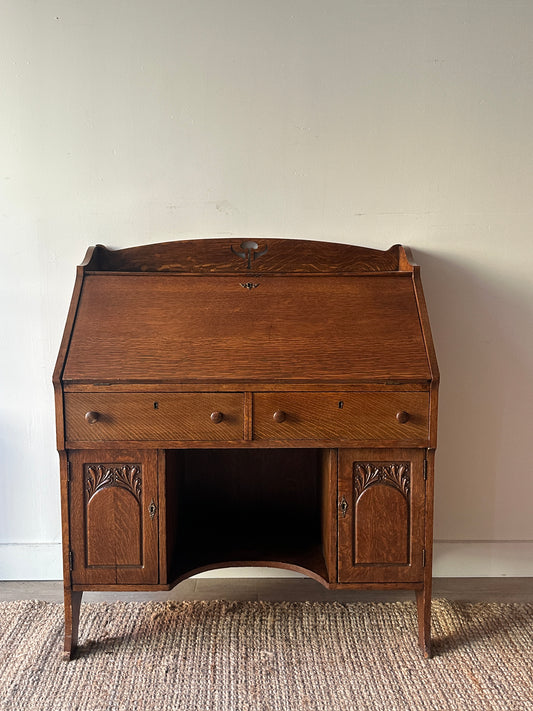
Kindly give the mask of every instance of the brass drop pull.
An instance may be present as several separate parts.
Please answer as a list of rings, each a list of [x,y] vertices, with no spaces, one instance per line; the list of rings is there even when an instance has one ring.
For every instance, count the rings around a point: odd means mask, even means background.
[[[410,417],[409,413],[405,411],[400,411],[396,414],[396,418],[399,423],[403,424],[409,421]]]
[[[95,411],[88,411],[85,415],[85,420],[86,418],[87,423],[91,425],[96,423],[98,421],[99,417],[99,413]]]
[[[222,412],[216,411],[212,413],[211,412],[210,418],[212,422],[216,424],[221,422],[222,421],[224,416]]]
[[[148,509],[151,520],[153,520],[157,511],[157,508],[153,500],[153,498],[151,501]]]
[[[343,518],[345,517],[348,509],[348,504],[344,496],[342,498],[339,506],[341,515]]]
[[[283,410],[278,410],[274,412],[273,417],[274,421],[278,423],[283,423],[286,419],[286,414]]]

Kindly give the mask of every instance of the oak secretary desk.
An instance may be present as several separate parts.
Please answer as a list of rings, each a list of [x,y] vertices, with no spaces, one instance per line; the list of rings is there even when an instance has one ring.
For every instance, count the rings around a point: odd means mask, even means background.
[[[436,445],[438,370],[418,268],[400,244],[383,251],[332,243],[274,239],[256,240],[209,239],[171,242],[116,250],[92,246],[79,269],[54,377],[61,477],[65,608],[64,656],[70,657],[77,645],[80,604],[83,590],[168,590],[192,574],[214,568],[239,565],[272,566],[302,572],[331,589],[411,589],[416,592],[419,644],[426,658],[431,655],[430,632],[434,453]]]

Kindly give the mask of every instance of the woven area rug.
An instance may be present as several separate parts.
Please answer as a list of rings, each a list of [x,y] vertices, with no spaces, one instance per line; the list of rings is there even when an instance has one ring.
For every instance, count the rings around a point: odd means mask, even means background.
[[[35,601],[0,603],[0,710],[5,711],[142,711],[153,709],[159,711],[318,711],[371,710],[448,711],[533,710],[533,604],[475,604],[435,601],[433,611],[434,659],[423,660],[416,645],[416,615],[413,603],[325,603],[199,602],[100,603],[82,605],[80,647],[77,657],[69,663],[62,660],[62,605]]]

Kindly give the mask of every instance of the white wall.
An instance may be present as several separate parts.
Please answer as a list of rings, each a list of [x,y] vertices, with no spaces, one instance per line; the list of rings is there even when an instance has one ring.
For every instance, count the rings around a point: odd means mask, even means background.
[[[442,374],[440,431],[436,501],[436,575],[533,575],[533,481],[530,449],[533,418],[533,289],[532,268],[533,124],[533,4],[528,0],[448,0],[337,0],[232,0],[158,1],[5,0],[0,3],[0,297],[2,345],[0,349],[0,578],[60,577],[59,496],[51,376],[73,284],[74,272],[88,245],[99,242],[116,247],[185,237],[235,235],[322,239],[385,248],[398,241],[411,246],[421,266]]]

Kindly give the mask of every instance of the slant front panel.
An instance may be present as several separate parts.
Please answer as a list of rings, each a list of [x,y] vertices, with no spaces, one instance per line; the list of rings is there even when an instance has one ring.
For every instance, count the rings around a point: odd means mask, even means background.
[[[77,318],[64,374],[66,381],[133,381],[168,380],[182,382],[194,380],[211,381],[274,381],[295,379],[340,381],[355,378],[429,378],[430,374],[412,281],[407,274],[356,277],[252,276],[246,280],[237,275],[231,277],[158,275],[88,275],[84,283]]]

